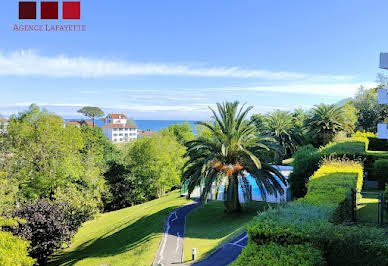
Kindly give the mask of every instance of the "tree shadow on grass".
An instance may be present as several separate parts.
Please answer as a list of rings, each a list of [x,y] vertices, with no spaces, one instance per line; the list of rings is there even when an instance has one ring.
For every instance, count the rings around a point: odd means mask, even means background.
[[[84,243],[71,252],[63,252],[56,255],[51,258],[50,265],[72,265],[86,258],[101,258],[113,256],[127,252],[141,245],[142,244],[151,240],[164,231],[164,227],[167,215],[179,206],[173,206],[162,210],[151,215],[143,217],[134,222],[130,221],[123,225],[123,228],[115,233],[109,232],[97,238],[92,239]]]

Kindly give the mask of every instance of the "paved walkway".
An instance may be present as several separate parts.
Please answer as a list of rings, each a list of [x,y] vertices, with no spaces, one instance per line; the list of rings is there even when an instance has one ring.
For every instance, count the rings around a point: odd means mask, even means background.
[[[170,214],[166,222],[164,234],[157,253],[153,265],[162,265],[160,266],[182,264],[183,258],[183,241],[185,225],[186,215],[195,208],[202,204],[198,202],[194,202],[177,209]]]
[[[217,250],[208,257],[207,258],[203,260],[193,264],[195,266],[222,266],[227,265],[234,261],[240,254],[243,248],[247,245],[248,239],[246,232],[244,232],[239,236],[232,241],[226,244]]]

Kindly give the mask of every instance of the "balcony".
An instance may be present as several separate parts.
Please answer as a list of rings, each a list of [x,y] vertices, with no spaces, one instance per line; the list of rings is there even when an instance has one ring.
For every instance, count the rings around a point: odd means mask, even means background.
[[[388,104],[388,90],[386,88],[382,88],[378,90],[378,103],[381,104]]]
[[[378,132],[378,138],[381,139],[388,139],[388,124],[384,123],[379,123],[378,126],[377,130]]]
[[[378,66],[382,69],[384,69],[388,70],[388,53],[380,53],[380,66]]]

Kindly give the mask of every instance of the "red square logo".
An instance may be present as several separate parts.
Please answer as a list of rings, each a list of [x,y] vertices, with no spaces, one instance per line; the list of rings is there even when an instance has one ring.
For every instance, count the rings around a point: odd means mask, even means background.
[[[41,1],[41,19],[58,19],[58,2]]]
[[[23,1],[19,2],[19,19],[36,19],[36,2],[30,2]]]
[[[80,19],[80,2],[63,2],[63,19]]]

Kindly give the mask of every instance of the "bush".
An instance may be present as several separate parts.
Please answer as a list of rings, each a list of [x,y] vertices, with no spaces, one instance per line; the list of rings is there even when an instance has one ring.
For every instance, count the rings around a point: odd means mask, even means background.
[[[331,142],[326,145],[320,149],[321,154],[325,156],[328,156],[334,153],[339,154],[364,154],[367,150],[369,143],[368,139],[364,137],[350,137],[352,138],[348,138],[335,142]]]
[[[368,150],[373,151],[388,151],[388,140],[386,139],[380,139],[373,137],[369,137],[368,139],[369,141]]]
[[[31,266],[35,264],[35,260],[28,256],[28,251],[29,243],[19,237],[15,237],[9,232],[5,232],[0,230],[0,265],[7,266],[16,265]],[[13,220],[7,219],[0,217],[0,226],[13,226],[17,225],[17,222]]]
[[[329,211],[324,207],[320,207],[291,203],[288,206],[270,210],[259,214],[248,228],[249,239],[250,243],[259,246],[265,245],[269,243],[275,243],[282,246],[299,245],[309,243],[323,251],[323,256],[329,265],[388,265],[388,240],[385,235],[386,233],[383,229],[371,227],[335,225],[325,220]]]
[[[307,145],[302,147],[294,154],[292,163],[293,169],[292,173],[290,175],[288,180],[290,184],[290,188],[293,198],[298,198],[302,197],[306,194],[307,190],[306,185],[309,180],[309,177],[313,175],[314,172],[318,169],[320,160],[321,159],[317,149],[311,145]]]
[[[351,220],[353,207],[352,205],[351,192],[351,188],[357,191],[361,191],[363,182],[363,169],[360,163],[349,161],[326,161],[319,170],[317,170],[311,178],[307,186],[308,187],[308,191],[306,195],[303,199],[300,199],[296,202],[318,206],[324,206],[333,209],[333,215],[330,219],[336,223],[340,223]]]
[[[374,173],[378,182],[379,188],[384,189],[385,187],[388,183],[388,159],[383,159],[379,160],[376,160],[374,164]]]
[[[321,251],[309,244],[283,246],[273,243],[264,245],[258,246],[254,244],[250,244],[244,248],[241,254],[236,261],[232,263],[232,266],[259,265],[284,265],[297,266],[301,265],[305,266],[312,265],[310,266],[322,265],[326,264],[323,258],[322,259]]]
[[[65,213],[60,205],[51,203],[44,199],[40,199],[36,204],[27,205],[18,210],[14,211],[14,215],[26,221],[26,222],[14,227],[10,227],[10,231],[14,234],[19,236],[31,242],[30,255],[34,258],[36,258],[39,263],[45,263],[46,259],[57,249],[61,247],[64,242],[70,241],[71,235],[70,227],[67,223]]]

